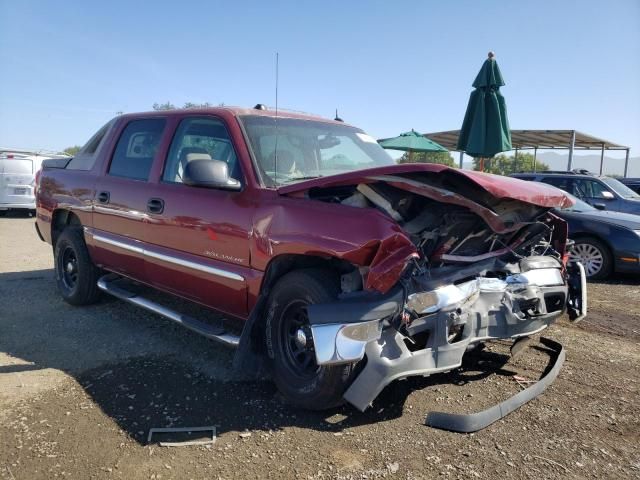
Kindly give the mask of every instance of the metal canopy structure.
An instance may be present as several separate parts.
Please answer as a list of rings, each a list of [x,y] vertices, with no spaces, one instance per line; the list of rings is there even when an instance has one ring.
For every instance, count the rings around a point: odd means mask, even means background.
[[[602,174],[605,150],[615,150],[626,151],[624,176],[627,176],[630,147],[619,144],[574,130],[511,130],[512,143],[517,157],[518,150],[534,150],[534,157],[537,156],[537,149],[569,149],[567,171],[571,170],[574,150],[597,150],[601,151],[600,166],[600,174]],[[424,136],[438,143],[451,151],[457,151],[457,143],[460,130],[452,130],[441,132],[429,133]],[[462,168],[463,152],[460,152],[460,167]]]

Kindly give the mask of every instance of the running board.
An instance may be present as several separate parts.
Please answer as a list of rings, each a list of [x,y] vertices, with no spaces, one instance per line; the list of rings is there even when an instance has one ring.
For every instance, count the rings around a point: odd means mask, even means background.
[[[109,274],[100,278],[97,283],[98,288],[107,293],[127,302],[159,315],[176,323],[205,337],[235,348],[238,346],[240,337],[228,333],[221,327],[217,327],[180,313],[158,304],[137,294],[127,290],[115,284],[116,281],[123,278],[113,274]]]

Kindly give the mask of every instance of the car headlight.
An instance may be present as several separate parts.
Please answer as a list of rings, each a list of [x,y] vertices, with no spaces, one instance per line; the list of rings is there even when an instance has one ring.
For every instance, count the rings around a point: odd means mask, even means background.
[[[473,280],[457,285],[448,285],[440,287],[432,291],[414,293],[408,296],[407,303],[408,308],[418,314],[429,314],[434,313],[442,309],[468,299],[479,291],[478,281]]]

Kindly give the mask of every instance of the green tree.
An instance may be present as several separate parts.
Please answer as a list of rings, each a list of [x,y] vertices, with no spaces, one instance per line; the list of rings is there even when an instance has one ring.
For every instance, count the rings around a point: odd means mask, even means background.
[[[191,102],[188,102],[184,104],[182,108],[186,109],[201,108],[208,108],[213,106],[208,102],[206,102],[199,104]]]
[[[503,175],[507,175],[518,172],[530,172],[534,171],[534,155],[530,153],[519,153],[516,162],[515,155],[509,156],[505,154],[501,154],[497,155],[492,158],[484,160],[484,171],[490,173]],[[536,159],[535,164],[535,171],[546,171],[550,169],[548,165]],[[480,170],[480,162],[479,158],[474,158],[473,163],[474,170]]]
[[[455,161],[449,152],[414,152],[410,157],[409,152],[405,152],[398,160],[398,163],[429,163],[442,164],[451,167],[455,167]]]
[[[164,103],[154,103],[152,107],[154,111],[159,111],[172,110],[176,108],[175,105],[168,101]]]
[[[73,145],[75,146],[71,146],[64,149],[63,152],[71,156],[73,156],[77,154],[81,148],[81,146],[77,145]]]
[[[154,111],[159,111],[172,110],[178,108],[172,102],[168,101],[164,103],[154,103],[152,107]],[[207,102],[202,103],[186,102],[181,108],[185,109],[202,108],[209,108],[213,106],[211,103]],[[224,103],[221,103],[217,106],[224,106]]]

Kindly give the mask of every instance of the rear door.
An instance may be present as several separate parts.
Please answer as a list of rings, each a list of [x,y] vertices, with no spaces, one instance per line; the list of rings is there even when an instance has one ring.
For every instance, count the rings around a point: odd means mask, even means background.
[[[191,158],[221,160],[227,163],[230,175],[245,184],[237,156],[224,121],[214,116],[184,116],[176,130],[160,178],[152,194],[147,194],[146,201],[157,201],[158,211],[149,214],[145,248],[147,275],[151,283],[155,286],[235,316],[242,317],[247,314],[247,281],[251,276],[249,249],[249,239],[255,202],[247,190],[237,191],[189,186],[181,181],[184,168]]]
[[[0,206],[4,205],[24,205],[28,208],[32,203],[35,209],[35,199],[33,194],[34,168],[33,161],[29,156],[9,153],[0,156]]]
[[[146,279],[144,266],[143,243],[144,230],[148,216],[147,208],[150,186],[148,182],[152,165],[159,150],[160,144],[167,120],[160,117],[132,120],[121,126],[117,142],[97,183],[94,201],[93,227],[89,232],[95,249],[93,255],[94,262],[108,269],[141,281]]]

